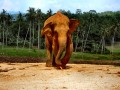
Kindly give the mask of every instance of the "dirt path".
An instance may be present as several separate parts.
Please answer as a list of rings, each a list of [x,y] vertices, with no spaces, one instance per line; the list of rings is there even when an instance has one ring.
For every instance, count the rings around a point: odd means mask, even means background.
[[[109,65],[99,65],[81,64],[69,64],[67,65],[67,69],[63,70],[57,70],[56,68],[52,67],[45,67],[45,63],[0,63],[0,90],[120,90],[120,67],[113,66]]]

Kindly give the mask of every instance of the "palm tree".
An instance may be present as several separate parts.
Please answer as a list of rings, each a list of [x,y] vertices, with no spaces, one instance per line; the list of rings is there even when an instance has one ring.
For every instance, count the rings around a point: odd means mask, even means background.
[[[114,17],[113,15],[112,17],[110,31],[109,31],[111,38],[112,36],[111,43],[111,54],[113,54],[113,52],[115,40],[116,33],[118,32],[120,25],[120,19],[119,21],[120,17],[120,13],[118,12],[116,12]]]
[[[2,22],[1,17],[1,13],[0,15],[0,41],[2,37],[1,33],[1,29],[2,25],[1,24],[2,24],[1,20]],[[1,45],[1,40],[0,43]]]
[[[19,13],[17,17],[17,22],[19,23],[19,27],[17,37],[17,47],[15,48],[18,48],[19,42],[20,33],[21,27],[21,22],[23,21],[23,17],[22,13],[19,12]]]
[[[100,42],[100,46],[99,47],[101,47],[101,53],[102,55],[105,51],[106,42],[106,38],[109,34],[109,30],[110,24],[109,25],[110,21],[110,16],[106,16],[108,15],[104,16],[100,16],[99,19],[99,24],[98,22],[100,33],[101,38]],[[99,49],[100,48],[98,48],[98,49]]]
[[[36,16],[38,27],[38,49],[40,49],[41,45],[40,47],[41,43],[41,41],[40,34],[41,36],[40,31],[40,20],[42,20],[42,14],[41,9],[37,9]]]
[[[85,33],[87,35],[84,35],[85,39],[84,40],[83,49],[83,53],[86,46],[87,41],[91,30],[92,26],[95,25],[96,21],[96,15],[97,17],[96,13],[92,13],[91,10],[89,13],[85,13],[86,17],[86,19],[87,19],[85,23],[86,23],[85,27],[86,25],[85,29],[87,29]]]
[[[3,35],[2,36],[2,49],[4,47],[5,41],[4,42],[5,38],[5,33],[6,21],[6,12],[3,8],[3,10],[1,14],[2,26]]]
[[[80,36],[79,35],[80,31],[80,27],[79,26],[76,32],[77,35],[76,36],[75,49],[75,53],[77,49],[78,48],[78,44],[80,41]],[[76,10],[77,19],[80,21],[81,21],[81,10],[79,9]],[[70,14],[69,13],[69,15],[70,15]]]
[[[12,21],[12,16],[9,14],[6,15],[7,19],[6,22],[7,28],[5,36],[6,34],[6,45],[7,47],[8,37],[9,31],[8,33],[9,29],[9,27]]]
[[[29,43],[29,47],[30,49],[33,45],[34,41],[34,27],[35,13],[35,9],[30,7],[28,11],[27,9],[28,13],[26,15],[27,19],[29,22],[30,36],[30,38],[29,41],[30,39]],[[33,28],[33,33],[32,30],[32,26]],[[33,39],[32,37],[33,35]]]
[[[23,49],[25,47],[25,43],[28,35],[29,29],[30,28],[28,28],[24,41],[23,45]]]
[[[52,14],[52,10],[50,8],[47,12],[47,17],[50,17]]]

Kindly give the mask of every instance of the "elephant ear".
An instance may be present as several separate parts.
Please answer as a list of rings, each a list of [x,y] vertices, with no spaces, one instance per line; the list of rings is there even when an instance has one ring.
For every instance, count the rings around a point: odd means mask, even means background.
[[[43,36],[47,34],[52,34],[53,29],[52,31],[53,28],[51,27],[53,27],[52,22],[49,23],[42,28],[41,32],[41,36]]]
[[[78,20],[74,19],[70,19],[69,28],[70,32],[73,33],[76,29],[80,23]]]

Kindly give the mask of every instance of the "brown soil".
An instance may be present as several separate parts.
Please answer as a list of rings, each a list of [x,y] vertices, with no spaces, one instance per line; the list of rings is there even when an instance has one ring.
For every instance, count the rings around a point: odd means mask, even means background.
[[[0,63],[37,63],[46,62],[46,59],[45,58],[41,58],[27,57],[18,57],[4,56],[0,56]],[[105,65],[113,65],[120,66],[120,60],[75,60],[73,61],[69,61],[69,63],[80,64],[92,64]]]
[[[0,63],[0,90],[120,90],[120,68],[119,66],[105,65],[100,65],[82,64],[67,64],[67,69],[59,70],[53,67],[45,67],[45,63]]]
[[[120,61],[118,60],[113,61],[111,60],[89,60],[91,61],[83,60],[77,60],[73,62],[68,62],[71,64],[67,64],[67,69],[59,70],[54,67],[45,67],[45,63],[46,59],[37,58],[27,57],[14,57],[0,56],[0,90],[103,90],[120,90]],[[97,65],[100,64],[102,65]]]

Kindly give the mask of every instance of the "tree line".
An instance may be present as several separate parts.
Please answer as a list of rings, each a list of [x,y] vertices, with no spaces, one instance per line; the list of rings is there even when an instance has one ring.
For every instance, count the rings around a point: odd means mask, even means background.
[[[70,18],[78,19],[80,22],[80,24],[76,31],[74,32],[73,36],[74,50],[76,51],[87,52],[102,53],[106,53],[107,49],[106,50],[106,45],[110,45],[112,47],[112,51],[113,50],[115,42],[119,42],[120,40],[120,11],[116,11],[116,12],[109,11],[98,13],[94,10],[90,10],[89,12],[83,12],[79,9],[77,9],[75,13],[69,12],[71,11],[60,10],[62,13],[66,15]],[[44,49],[45,47],[44,40],[45,39],[40,36],[40,31],[43,26],[45,20],[49,17],[54,14],[51,9],[44,13],[39,9],[35,10],[35,8],[30,7],[25,14],[20,12],[17,14],[13,14],[7,13],[7,11],[3,9],[1,13],[0,14],[0,43],[3,49],[6,46],[16,46],[16,48],[21,47],[27,47],[32,48],[36,47],[39,49]]]

